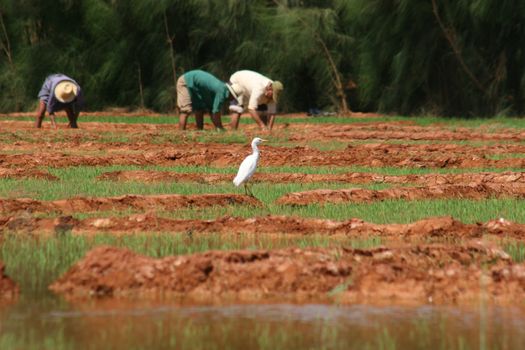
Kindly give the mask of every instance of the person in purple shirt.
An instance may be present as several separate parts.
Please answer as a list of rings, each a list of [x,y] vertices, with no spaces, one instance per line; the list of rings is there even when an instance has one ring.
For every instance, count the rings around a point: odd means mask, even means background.
[[[39,101],[39,105],[36,114],[35,128],[41,128],[44,117],[47,109],[51,122],[52,126],[55,130],[57,127],[54,116],[56,111],[65,110],[69,121],[69,128],[78,128],[77,121],[80,110],[83,106],[83,96],[82,89],[76,81],[69,77],[63,74],[52,74],[47,77],[38,95]]]

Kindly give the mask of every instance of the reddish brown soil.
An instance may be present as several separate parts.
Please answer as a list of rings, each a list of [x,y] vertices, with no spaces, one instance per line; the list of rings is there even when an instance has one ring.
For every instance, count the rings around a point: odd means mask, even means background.
[[[155,259],[139,256],[129,251],[105,247],[94,249],[50,288],[69,297],[172,294],[176,296],[202,300],[298,300],[356,302],[415,302],[460,303],[478,300],[485,292],[490,302],[503,304],[522,299],[525,286],[525,265],[514,263],[498,248],[471,241],[493,242],[508,239],[525,241],[525,225],[500,219],[478,224],[464,224],[449,217],[430,218],[409,224],[377,225],[357,219],[338,221],[271,216],[246,219],[227,217],[210,220],[180,220],[163,218],[150,214],[156,210],[174,210],[179,208],[231,205],[261,205],[256,199],[238,194],[196,196],[125,196],[109,198],[76,198],[54,201],[38,201],[30,199],[0,199],[0,233],[7,234],[51,235],[132,234],[158,232],[211,235],[252,234],[280,237],[327,234],[338,247],[347,238],[380,237],[391,246],[367,250],[345,249],[291,249],[264,251],[209,252],[188,256]],[[286,124],[278,119],[274,131],[264,137],[271,140],[262,146],[260,166],[343,166],[441,168],[525,168],[525,156],[524,131],[515,129],[449,129],[445,125],[417,126],[409,122],[362,122],[349,125],[331,124]],[[248,144],[197,143],[203,134],[179,132],[176,124],[133,124],[85,123],[80,119],[81,130],[66,130],[63,122],[58,133],[50,129],[48,121],[42,130],[33,130],[31,121],[0,121],[0,178],[38,178],[54,180],[53,176],[40,170],[46,167],[126,165],[192,165],[236,168],[251,150]],[[258,172],[252,180],[270,182],[412,183],[428,187],[400,188],[374,191],[358,189],[293,193],[281,198],[282,204],[296,204],[397,199],[484,198],[505,196],[522,199],[525,193],[525,176],[521,173],[436,174],[400,176],[358,173],[319,175],[297,174],[267,174]],[[106,180],[230,182],[233,175],[209,174],[179,174],[163,172],[119,172],[103,174],[100,178]],[[76,213],[132,209],[142,213],[125,217],[74,219],[71,215]],[[254,125],[242,125],[246,140],[262,135]],[[19,289],[9,281],[6,295],[16,295]],[[0,300],[4,287],[3,265],[0,264]],[[52,213],[53,218],[35,218],[32,213]],[[450,245],[421,245],[422,242],[446,242]],[[477,141],[480,145],[459,144],[454,141]],[[336,147],[334,151],[321,151],[312,147]],[[122,115],[122,111],[107,113]],[[289,144],[296,147],[280,147]]]
[[[520,130],[512,129],[503,129],[497,132],[474,131],[468,128],[461,128],[449,129],[445,126],[422,126],[406,125],[388,122],[390,123],[361,123],[342,125],[327,124],[317,125],[311,124],[304,126],[301,124],[294,127],[305,129],[303,133],[299,132],[295,133],[290,137],[290,141],[323,140],[331,139],[344,140],[369,140],[373,139],[382,140],[395,140],[418,141],[424,140],[443,141],[460,141],[465,140],[488,141],[522,141],[525,137],[525,132]],[[288,128],[295,128],[291,126]]]
[[[498,248],[488,247],[479,243],[465,246],[421,245],[393,248],[380,248],[364,250],[346,248],[338,249],[295,249],[221,252],[211,251],[199,254],[155,259],[135,254],[129,250],[110,247],[95,248],[50,286],[50,290],[71,298],[82,298],[92,296],[171,295],[200,300],[263,300],[267,299],[311,301],[324,300],[335,300],[345,303],[363,302],[416,303],[461,303],[476,302],[485,296],[490,303],[509,304],[522,299],[525,288],[525,265],[511,262],[507,254]]]
[[[0,260],[0,305],[6,301],[15,299],[19,293],[19,289],[18,285],[11,280],[5,273],[5,265]]]
[[[373,183],[382,183],[405,184],[412,183],[424,185],[464,184],[525,183],[525,173],[517,172],[487,173],[437,174],[411,175],[394,176],[371,173],[362,173],[355,172],[342,174],[316,174],[294,173],[255,173],[250,182],[290,183],[302,183],[335,182],[360,184]],[[101,180],[152,182],[188,182],[209,183],[232,182],[233,174],[181,173],[162,171],[149,171],[138,170],[134,171],[114,171],[104,173],[97,178]]]
[[[280,216],[270,216],[251,218],[226,217],[210,220],[168,219],[149,214],[137,214],[126,217],[90,218],[81,220],[75,219],[70,216],[63,216],[55,218],[36,218],[26,215],[0,218],[0,232],[23,233],[42,235],[62,234],[68,232],[75,235],[89,235],[101,233],[109,233],[118,235],[135,234],[146,232],[162,232],[204,234],[216,234],[227,235],[232,234],[281,235],[325,235],[358,238],[379,237],[395,240],[403,240],[407,239],[422,240],[430,238],[463,239],[479,238],[487,234],[502,238],[525,239],[525,224],[513,223],[502,218],[482,224],[464,224],[450,217],[428,218],[408,224],[378,224],[368,223],[356,218],[345,221],[337,221],[322,219],[314,219]]]
[[[418,141],[422,140],[445,141],[461,141],[465,140],[488,141],[522,141],[525,137],[525,131],[513,129],[501,129],[495,132],[490,130],[462,128],[450,128],[441,125],[421,126],[411,125],[410,121],[386,122],[382,123],[376,122],[367,122],[347,124],[307,124],[303,123],[297,124],[280,123],[278,117],[272,133],[277,134],[285,130],[291,141],[330,140],[401,140]],[[82,123],[82,117],[79,121],[81,132],[120,131],[166,131],[179,133],[174,117],[173,124],[135,124],[101,123],[96,122]],[[20,130],[36,132],[31,121],[0,121],[1,130]],[[255,125],[243,125],[242,129],[252,133],[260,133]],[[49,123],[45,123],[42,132],[49,132]],[[58,123],[61,129],[65,128],[65,123]],[[78,130],[68,130],[73,134]],[[208,122],[205,128],[211,128]],[[189,128],[194,129],[191,123]]]
[[[58,178],[44,171],[30,168],[29,169],[21,168],[14,169],[8,168],[0,168],[0,179],[17,179],[36,178],[48,180],[58,180]]]
[[[437,199],[456,198],[477,200],[481,199],[506,197],[509,198],[525,198],[525,184],[521,183],[517,184],[497,183],[493,184],[437,185],[425,187],[404,187],[379,190],[360,189],[324,190],[323,189],[300,192],[289,193],[279,198],[276,202],[282,205],[306,205],[314,203],[321,203],[368,202],[401,199],[408,200]]]
[[[444,145],[408,145],[367,144],[358,146],[350,146],[342,151],[321,151],[306,147],[296,147],[292,148],[264,146],[261,153],[261,166],[363,166],[382,167],[387,166],[402,167],[459,168],[486,167],[501,168],[506,167],[525,168],[525,158],[490,159],[482,148],[478,149],[470,146]],[[0,154],[0,167],[24,167],[49,166],[58,167],[88,165],[92,166],[115,165],[192,165],[227,166],[236,167],[251,150],[244,145],[198,144],[190,145],[170,145],[128,146],[120,145],[116,147],[100,145],[102,154],[84,155],[78,150],[60,147],[52,150],[45,148],[32,154]]]
[[[154,195],[150,196],[138,195],[127,195],[115,197],[77,197],[68,199],[51,201],[41,201],[27,198],[9,199],[0,199],[0,212],[5,214],[21,212],[40,213],[57,213],[68,214],[99,211],[121,211],[131,209],[139,210],[143,211],[156,209],[161,210],[170,210],[187,207],[199,208],[202,207],[232,205],[248,205],[259,206],[261,203],[256,199],[250,196],[233,194],[205,194],[203,195]]]

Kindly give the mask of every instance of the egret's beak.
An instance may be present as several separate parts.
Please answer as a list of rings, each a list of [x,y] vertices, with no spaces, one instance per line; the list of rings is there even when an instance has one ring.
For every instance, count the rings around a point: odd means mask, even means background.
[[[261,139],[261,141],[266,142],[269,140],[263,139]]]

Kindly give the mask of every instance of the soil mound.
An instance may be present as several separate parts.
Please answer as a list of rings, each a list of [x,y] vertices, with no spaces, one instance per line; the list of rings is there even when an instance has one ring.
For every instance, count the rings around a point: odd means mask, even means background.
[[[363,166],[382,167],[391,166],[395,167],[440,168],[525,168],[525,158],[514,158],[492,159],[488,157],[493,150],[482,147],[447,145],[403,145],[381,144],[365,144],[356,146],[348,146],[344,151],[321,151],[308,147],[295,147],[291,148],[266,146],[261,150],[261,166]],[[56,167],[78,166],[83,165],[96,166],[119,165],[204,165],[221,167],[237,165],[251,152],[245,145],[204,144],[195,143],[190,146],[186,144],[174,145],[117,145],[113,148],[105,146],[103,154],[88,155],[81,153],[62,152],[54,150],[39,150],[33,154],[0,154],[0,166],[5,167],[37,167],[45,165]]]
[[[256,173],[250,181],[255,182],[288,183],[306,183],[333,182],[363,184],[368,183],[387,183],[402,184],[413,183],[423,185],[464,184],[521,183],[525,183],[525,174],[516,172],[488,173],[439,174],[407,175],[395,176],[372,173],[362,173],[355,172],[342,174],[315,174],[293,173]],[[187,182],[210,183],[230,182],[233,175],[225,174],[180,173],[165,171],[156,171],[134,170],[132,171],[113,171],[104,173],[98,177],[99,180],[114,181],[166,182]]]
[[[525,184],[513,184],[499,183],[489,185],[485,184],[467,185],[438,185],[426,187],[404,187],[381,190],[357,189],[329,190],[324,189],[300,192],[289,193],[279,198],[276,203],[283,205],[306,205],[314,203],[323,203],[368,202],[400,199],[409,200],[436,199],[454,198],[471,199],[475,200],[496,197],[525,198]]]
[[[303,132],[294,132],[289,140],[293,141],[320,140],[334,139],[343,140],[401,140],[420,141],[424,140],[439,141],[462,141],[466,140],[489,141],[513,141],[520,142],[525,136],[525,132],[518,130],[509,128],[496,132],[487,132],[469,129],[470,128],[457,128],[454,130],[447,130],[441,126],[425,126],[405,125],[401,123],[392,123],[378,123],[373,125],[368,123],[345,125],[324,125],[321,127],[310,124],[305,128],[303,126]]]
[[[51,181],[58,180],[57,176],[52,175],[47,172],[41,170],[33,169],[18,168],[14,169],[10,168],[0,168],[0,179],[20,179],[35,178],[49,180]]]
[[[90,235],[102,233],[109,233],[117,235],[138,234],[145,232],[162,232],[204,234],[224,234],[291,235],[324,235],[361,238],[372,237],[380,237],[392,240],[404,240],[408,239],[421,240],[433,238],[468,239],[479,238],[486,234],[504,238],[525,239],[525,224],[511,222],[501,218],[482,224],[464,224],[450,217],[431,217],[407,224],[376,224],[357,219],[339,221],[281,216],[270,216],[250,218],[246,219],[227,216],[213,220],[189,220],[164,218],[149,214],[139,214],[125,217],[91,218],[80,220],[65,215],[55,218],[36,218],[26,215],[0,218],[0,232],[49,236],[69,233],[76,235]]]
[[[136,254],[128,250],[103,246],[94,249],[49,287],[52,291],[73,298],[101,296],[168,295],[203,301],[223,301],[227,300],[260,301],[270,299],[306,301],[336,300],[340,302],[439,303],[452,303],[475,302],[486,296],[491,303],[512,303],[522,297],[525,290],[525,265],[512,263],[507,254],[498,249],[476,244],[467,246],[421,245],[406,247],[369,249],[297,249],[242,251],[211,251],[199,254],[155,259]]]
[[[233,205],[249,205],[258,206],[262,204],[253,197],[245,195],[231,194],[204,194],[202,195],[154,195],[150,196],[138,195],[127,195],[115,197],[77,197],[68,199],[51,201],[40,201],[26,198],[12,199],[0,199],[0,213],[8,214],[20,212],[41,213],[48,213],[52,212],[57,213],[68,214],[99,211],[110,211],[114,210],[119,211],[130,209],[146,211],[149,210],[170,210],[187,207],[191,207],[198,208],[203,207]]]
[[[512,141],[521,142],[525,137],[525,132],[518,129],[509,128],[494,130],[488,130],[481,128],[474,129],[458,127],[451,129],[440,125],[418,126],[409,121],[391,121],[385,122],[371,121],[364,121],[359,123],[345,124],[338,124],[323,123],[321,128],[318,123],[276,123],[273,132],[277,134],[285,130],[291,141],[322,140],[369,140],[373,139],[382,140],[401,140],[420,141],[424,140],[439,141],[462,141],[466,140],[487,141]],[[175,135],[180,134],[175,123],[163,124],[154,124],[150,123],[136,124],[89,122],[82,122],[80,133],[97,135],[104,131],[144,133],[145,131],[154,132],[163,132],[167,130]],[[2,130],[7,132],[12,130],[36,133],[31,122],[23,121],[1,120],[0,124]],[[257,125],[243,125],[243,129],[254,134],[258,132]],[[90,115],[97,116],[109,114],[95,112],[86,114],[82,112],[83,118],[89,119]],[[74,130],[67,130],[66,138],[79,134]],[[43,125],[42,132],[46,132],[50,127],[49,123]],[[21,115],[12,113],[5,116],[13,117]],[[204,129],[212,129],[211,125],[206,124]],[[64,129],[65,125],[59,123],[59,128]],[[126,115],[121,113],[111,115]],[[191,130],[194,126],[189,126]],[[182,133],[181,138],[185,137]]]

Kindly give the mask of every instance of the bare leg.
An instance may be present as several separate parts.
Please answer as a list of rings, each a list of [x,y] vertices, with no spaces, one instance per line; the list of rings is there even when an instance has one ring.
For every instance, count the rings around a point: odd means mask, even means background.
[[[268,116],[266,112],[261,112],[260,111],[259,116],[261,120],[264,124],[266,126],[268,126]]]
[[[252,193],[251,189],[248,185],[247,183],[244,184],[245,190],[245,194],[250,195],[248,196],[254,197],[253,193]]]
[[[203,111],[196,111],[195,113],[196,125],[198,130],[203,130],[204,126],[204,115]]]
[[[53,129],[57,129],[57,125],[55,120],[55,116],[54,113],[50,113],[49,115],[50,119]]]
[[[235,130],[237,130],[239,125],[240,119],[241,114],[239,113],[233,113],[232,115],[231,113],[231,118],[230,127]]]
[[[41,128],[44,117],[45,117],[46,107],[45,103],[41,100],[40,99],[37,109],[36,113],[35,127],[37,128]]]
[[[270,115],[270,116],[268,124],[269,129],[272,130],[274,124],[275,118],[275,114],[274,114]]]
[[[221,115],[221,113],[211,113],[211,116],[212,122],[214,125],[216,129],[223,130],[224,128],[222,124]]]
[[[66,110],[67,115],[69,122],[68,128],[78,128],[77,121],[79,113],[73,105],[69,105],[65,110]]]
[[[190,115],[190,113],[184,112],[183,112],[179,114],[179,130],[185,130],[186,128],[188,116]]]

